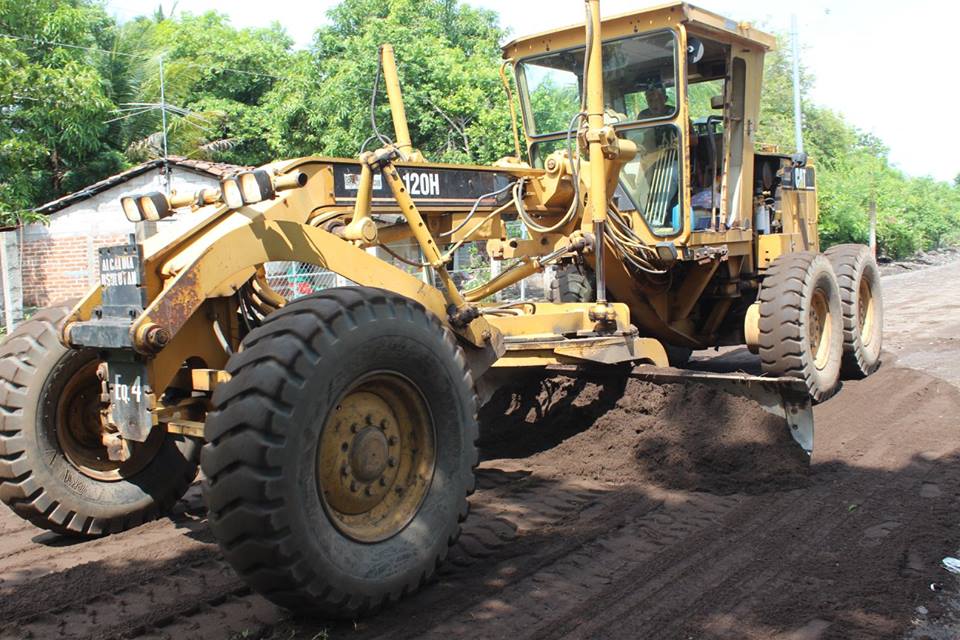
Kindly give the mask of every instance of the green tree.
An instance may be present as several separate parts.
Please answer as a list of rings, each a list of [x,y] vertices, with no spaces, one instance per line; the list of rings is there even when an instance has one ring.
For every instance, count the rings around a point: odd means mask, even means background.
[[[258,164],[268,161],[270,154],[263,136],[261,102],[285,69],[290,58],[291,40],[277,23],[265,28],[239,30],[232,27],[226,15],[210,12],[199,16],[185,15],[173,18],[159,14],[151,18],[139,18],[123,26],[118,39],[135,58],[128,71],[131,102],[156,103],[160,102],[160,61],[163,60],[164,96],[167,103],[186,110],[190,115],[171,115],[168,122],[168,146],[171,154],[211,157],[240,164]],[[126,120],[122,137],[128,144],[129,155],[136,160],[159,153],[161,118],[159,112],[155,110]]]
[[[83,48],[100,47],[109,39],[112,23],[100,6],[84,0],[61,1],[47,0],[25,3],[9,0],[0,0],[0,31],[20,38],[0,37],[0,176],[0,220],[6,224],[19,217],[29,217],[24,211],[39,203],[80,187],[123,166],[123,158],[106,140],[105,114],[110,108],[109,87],[99,72],[95,54]],[[74,46],[49,46],[37,41],[54,41]]]
[[[869,234],[868,212],[873,201],[877,204],[877,244],[881,252],[892,257],[901,257],[960,239],[960,190],[954,186],[928,178],[912,178],[890,165],[887,146],[874,135],[859,130],[837,113],[805,100],[803,104],[803,124],[804,146],[817,168],[820,236],[824,246],[847,242],[866,242]],[[757,137],[759,141],[776,144],[784,151],[793,149],[793,93],[790,61],[781,48],[767,55],[760,118]],[[802,95],[809,95],[815,78],[805,69],[801,69]]]
[[[268,122],[270,148],[277,154],[287,156],[320,153],[341,156],[356,156],[361,142],[373,133],[370,118],[371,89],[378,61],[378,46],[389,42],[395,47],[413,143],[432,160],[486,162],[510,153],[512,145],[506,101],[498,75],[500,30],[495,14],[452,0],[346,0],[329,12],[330,24],[317,30],[311,50],[296,57],[287,76],[273,89],[264,112]],[[382,81],[376,114],[380,132],[393,137]]]

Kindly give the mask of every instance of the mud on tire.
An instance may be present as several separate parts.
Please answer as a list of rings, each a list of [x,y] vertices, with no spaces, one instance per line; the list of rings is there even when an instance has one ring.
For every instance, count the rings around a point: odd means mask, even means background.
[[[840,289],[843,323],[843,352],[841,373],[844,378],[862,378],[878,370],[882,345],[883,309],[879,270],[868,246],[856,244],[845,244],[832,247],[825,252],[836,273]]]
[[[206,426],[207,443],[201,455],[210,525],[232,567],[256,590],[282,607],[314,614],[354,619],[416,590],[430,578],[457,538],[468,509],[467,495],[473,491],[478,431],[473,383],[463,353],[450,332],[420,304],[387,291],[358,287],[329,290],[288,304],[245,338],[243,349],[229,360],[230,381],[218,387]],[[416,461],[430,435],[392,434],[405,410],[403,398],[418,395],[426,405],[434,446],[432,472],[422,484],[402,470],[407,460]],[[414,506],[390,500],[398,488],[421,497]],[[381,506],[388,505],[396,517],[380,518]],[[395,458],[394,467],[383,466],[383,455]]]
[[[759,349],[762,368],[765,373],[793,376],[804,380],[814,401],[818,402],[828,399],[837,390],[842,352],[842,329],[841,306],[838,281],[826,256],[810,252],[783,254],[771,264],[764,277],[760,290]]]
[[[85,469],[66,455],[64,447],[64,392],[79,382],[89,387],[88,381],[78,376],[94,375],[98,354],[92,350],[67,349],[59,342],[59,328],[70,307],[63,305],[44,309],[19,326],[0,347],[0,498],[16,513],[36,526],[60,533],[84,536],[96,536],[127,529],[164,515],[184,493],[196,475],[199,446],[190,440],[156,431],[144,452],[149,457],[131,458],[136,467],[120,465],[114,470],[109,461],[93,461],[97,469]]]

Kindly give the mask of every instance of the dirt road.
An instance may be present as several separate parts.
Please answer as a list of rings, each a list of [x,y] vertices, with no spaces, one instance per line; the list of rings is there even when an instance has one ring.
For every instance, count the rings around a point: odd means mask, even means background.
[[[532,380],[497,398],[485,411],[479,485],[463,535],[434,585],[376,617],[353,624],[293,619],[246,589],[220,557],[208,531],[198,490],[193,488],[172,518],[104,539],[80,543],[36,530],[3,509],[0,519],[0,638],[423,638],[783,638],[949,638],[959,585],[938,563],[960,545],[960,262],[884,278],[888,351],[881,371],[866,381],[848,382],[837,397],[816,408],[816,448],[812,467],[799,463],[784,431],[749,404],[699,388],[658,387],[617,378]],[[700,365],[723,369],[751,365],[751,357],[735,350]]]

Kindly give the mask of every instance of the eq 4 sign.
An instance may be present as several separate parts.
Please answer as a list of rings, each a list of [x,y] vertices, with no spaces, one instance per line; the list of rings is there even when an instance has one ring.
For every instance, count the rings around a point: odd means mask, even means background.
[[[132,384],[128,385],[121,382],[122,378],[121,374],[116,374],[114,382],[114,402],[129,404],[133,397],[138,405],[142,399],[142,390],[141,377],[137,376]]]

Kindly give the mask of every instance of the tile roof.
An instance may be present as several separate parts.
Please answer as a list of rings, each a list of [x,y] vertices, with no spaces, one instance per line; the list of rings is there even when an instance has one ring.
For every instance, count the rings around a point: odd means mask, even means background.
[[[44,204],[33,210],[37,213],[48,215],[79,202],[150,171],[162,167],[165,162],[161,159],[154,159],[92,184],[80,190]],[[173,166],[209,175],[218,179],[230,174],[249,167],[237,165],[185,158],[178,156],[168,156],[167,162]]]

